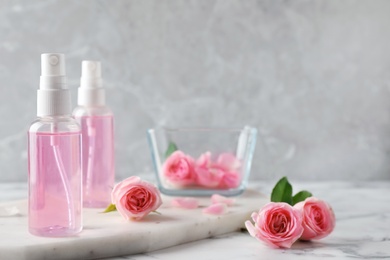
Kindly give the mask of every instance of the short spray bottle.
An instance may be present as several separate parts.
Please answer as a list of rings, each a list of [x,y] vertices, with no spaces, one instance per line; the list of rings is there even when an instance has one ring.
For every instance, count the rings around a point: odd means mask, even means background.
[[[82,61],[82,74],[78,91],[78,107],[74,110],[73,115],[81,127],[82,135],[82,160],[83,182],[83,203],[84,207],[93,208],[106,208],[111,202],[111,192],[114,185],[115,177],[114,148],[114,119],[113,114],[110,109],[106,106],[105,97],[105,92],[101,75],[101,64],[97,61]]]
[[[35,235],[53,237],[72,236],[82,231],[82,185],[81,162],[81,130],[79,125],[71,116],[71,100],[70,93],[67,87],[65,68],[65,59],[63,54],[53,53],[41,54],[41,70],[40,85],[37,94],[37,120],[32,123],[28,132],[29,204],[29,232]]]

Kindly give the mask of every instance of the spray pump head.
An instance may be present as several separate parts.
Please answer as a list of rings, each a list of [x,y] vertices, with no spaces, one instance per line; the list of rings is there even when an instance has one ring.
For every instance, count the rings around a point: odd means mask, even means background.
[[[86,61],[82,61],[82,75],[80,81],[80,86],[78,89],[78,105],[83,106],[105,106],[105,91],[103,88],[103,81],[101,75],[101,63],[98,61],[90,61],[84,60]]]
[[[40,84],[37,95],[37,116],[54,116],[71,115],[71,104],[70,93],[67,87],[65,64],[65,58],[64,54],[56,53],[46,53],[41,55],[41,71]]]

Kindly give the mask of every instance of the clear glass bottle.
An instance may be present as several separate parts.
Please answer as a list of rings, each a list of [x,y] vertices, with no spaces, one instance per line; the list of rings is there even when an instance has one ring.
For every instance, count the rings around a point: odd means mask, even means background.
[[[81,83],[78,92],[78,107],[74,109],[73,116],[81,126],[82,138],[82,161],[83,183],[83,203],[84,207],[95,208],[103,208],[108,206],[111,202],[111,192],[114,185],[115,177],[114,146],[114,117],[112,112],[105,104],[105,92],[102,86],[101,69],[100,62],[94,61],[82,61],[82,72]]]
[[[66,84],[64,54],[49,53],[41,55],[42,63],[42,75],[40,81],[40,87],[38,91],[37,113],[38,119],[31,124],[28,133],[29,202],[29,232],[34,235],[51,237],[75,235],[82,230],[82,189],[81,166],[81,150],[80,146],[81,138],[80,126],[71,116],[71,107],[70,94]]]

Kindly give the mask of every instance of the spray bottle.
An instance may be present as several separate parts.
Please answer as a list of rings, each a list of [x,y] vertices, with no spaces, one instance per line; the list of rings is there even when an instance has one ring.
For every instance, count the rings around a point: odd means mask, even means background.
[[[29,230],[33,235],[53,237],[74,235],[82,231],[82,186],[81,163],[81,130],[78,124],[71,116],[71,102],[70,93],[67,87],[65,68],[65,59],[63,54],[53,53],[41,54],[41,71],[40,84],[37,94],[37,120],[32,123],[28,132],[29,192]]]
[[[78,91],[78,107],[74,110],[73,115],[81,127],[82,135],[82,160],[83,182],[83,203],[84,207],[95,208],[103,208],[108,206],[111,202],[111,192],[114,185],[115,177],[114,152],[114,119],[113,114],[109,108],[105,105],[105,92],[101,75],[101,64],[97,61],[82,61],[82,74]]]

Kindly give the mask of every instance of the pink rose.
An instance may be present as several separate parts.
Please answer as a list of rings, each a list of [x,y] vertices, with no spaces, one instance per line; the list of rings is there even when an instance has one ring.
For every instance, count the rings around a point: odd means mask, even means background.
[[[264,242],[272,247],[279,248],[290,248],[293,243],[300,238],[303,231],[302,222],[302,216],[300,211],[286,203],[280,202],[276,203],[272,202],[265,205],[258,213],[254,212],[251,216],[255,224],[254,226],[250,221],[246,221],[245,225],[250,235]]]
[[[173,184],[181,186],[185,186],[193,184],[195,178],[194,171],[194,160],[189,156],[180,151],[176,151],[170,155],[167,159],[162,167],[163,174],[166,179]]]
[[[314,197],[309,197],[304,201],[297,203],[294,207],[302,211],[303,216],[303,220],[302,224],[304,229],[304,231],[301,237],[302,240],[320,239],[330,234],[333,230],[335,226],[335,216],[333,211],[331,207],[325,202]]]
[[[240,173],[241,162],[233,155],[229,153],[223,153],[219,155],[216,161],[212,161],[210,152],[206,152],[200,156],[195,165],[196,181],[199,185],[206,187],[213,188],[233,188],[238,186],[240,182]]]
[[[159,190],[152,184],[141,180],[139,177],[133,176],[124,180],[116,185],[112,191],[111,196],[112,204],[114,204],[119,213],[127,220],[131,219],[138,220],[160,207],[162,201]]]

